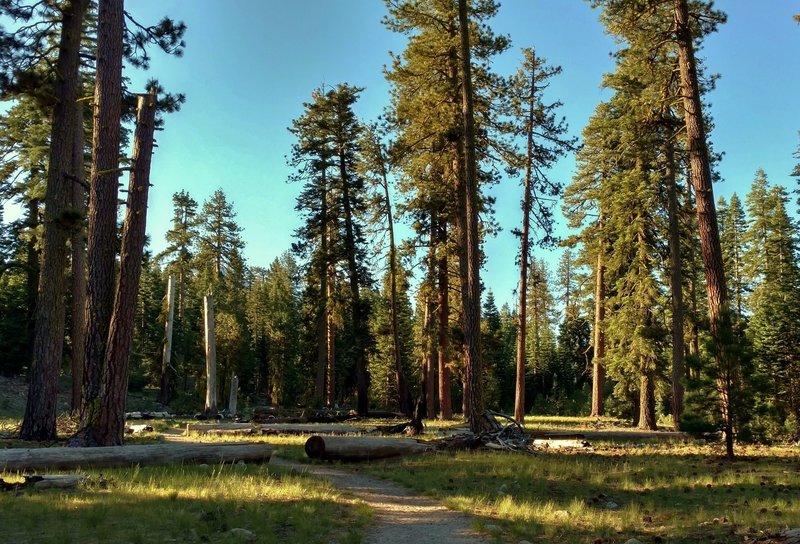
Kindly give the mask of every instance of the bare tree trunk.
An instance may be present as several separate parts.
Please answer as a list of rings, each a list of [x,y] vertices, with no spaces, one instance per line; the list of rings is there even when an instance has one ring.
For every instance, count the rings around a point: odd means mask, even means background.
[[[328,314],[330,305],[328,277],[328,202],[327,178],[324,168],[322,172],[321,221],[323,230],[320,241],[320,252],[322,256],[319,263],[320,293],[320,303],[317,318],[317,355],[314,396],[316,405],[321,406],[325,399],[325,380],[327,365],[327,346]]]
[[[92,157],[88,222],[88,276],[86,306],[86,335],[85,364],[80,424],[74,443],[92,444],[95,439],[86,432],[99,418],[102,366],[114,299],[114,280],[116,263],[119,162],[120,146],[119,142],[122,95],[122,67],[124,24],[124,0],[104,0],[99,3],[96,72],[94,99]]]
[[[464,130],[466,214],[466,238],[467,284],[462,286],[462,292],[464,319],[464,357],[465,381],[469,386],[469,391],[464,391],[469,399],[469,413],[465,414],[469,422],[470,430],[474,432],[481,430],[483,406],[481,383],[480,336],[481,299],[480,294],[480,256],[481,248],[478,225],[478,218],[480,207],[478,191],[476,145],[474,122],[468,11],[467,0],[459,0],[459,28],[461,41],[462,113],[464,120]]]
[[[72,265],[72,296],[71,329],[72,346],[71,353],[72,376],[71,411],[78,416],[80,412],[85,355],[85,341],[86,335],[85,312],[87,280],[86,275],[86,251],[85,244],[86,232],[82,220],[80,225],[73,233],[71,239]],[[72,208],[77,216],[84,218],[86,210],[86,192],[84,182],[84,140],[83,107],[80,102],[76,102],[73,108],[74,122],[74,134],[72,154],[72,169],[75,177],[72,187]]]
[[[699,232],[706,279],[710,331],[714,342],[717,387],[720,398],[720,409],[722,417],[727,458],[734,459],[732,397],[735,374],[733,361],[728,358],[725,340],[728,329],[728,307],[726,283],[713,192],[712,180],[694,51],[694,47],[690,28],[687,0],[673,0],[676,43],[678,50],[680,76],[689,160],[695,191]]]
[[[204,296],[204,320],[205,342],[206,370],[207,381],[206,386],[205,406],[204,411],[207,415],[216,415],[218,411],[217,406],[217,391],[215,333],[215,324],[213,302],[213,297],[210,293]]]
[[[347,255],[348,275],[351,298],[351,316],[354,334],[354,355],[356,372],[357,411],[360,416],[367,416],[369,407],[368,395],[369,385],[369,376],[367,372],[366,347],[366,337],[368,333],[365,322],[366,318],[360,294],[359,277],[356,259],[356,244],[350,198],[349,173],[346,167],[346,159],[344,154],[339,154],[339,172],[341,177],[342,197],[345,225],[345,250]]]
[[[138,99],[136,128],[134,139],[131,171],[126,212],[123,224],[120,257],[120,267],[104,360],[103,393],[100,402],[100,412],[94,435],[99,445],[105,446],[122,445],[124,436],[124,418],[127,396],[130,357],[133,339],[135,317],[146,235],[147,202],[150,184],[150,171],[153,148],[156,102],[156,96],[154,91],[146,95],[140,95]]]
[[[520,423],[524,423],[525,409],[525,384],[526,358],[527,310],[527,284],[529,257],[530,231],[530,219],[532,200],[532,177],[535,112],[535,65],[531,72],[531,90],[528,107],[527,142],[526,168],[522,208],[523,212],[520,257],[520,274],[518,300],[518,326],[517,337],[515,414],[515,419]]]
[[[435,304],[433,298],[433,293],[435,282],[435,273],[436,259],[435,255],[436,239],[436,229],[435,214],[431,214],[429,234],[429,251],[427,261],[427,275],[424,287],[424,302],[425,306],[423,324],[423,366],[426,377],[424,385],[426,404],[426,415],[429,420],[435,418],[436,371],[435,361],[437,356],[434,338],[435,316]]]
[[[645,370],[640,374],[639,409],[638,428],[644,430],[657,430],[655,408],[655,387],[653,375],[651,371]]]
[[[170,399],[170,387],[172,342],[175,304],[175,283],[174,276],[170,275],[168,279],[167,292],[167,314],[165,328],[165,335],[162,356],[162,363],[160,383],[159,402],[163,405],[168,404]]]
[[[83,18],[88,4],[85,0],[74,0],[63,8],[57,67],[58,79],[56,83],[57,100],[54,107],[45,202],[43,244],[29,387],[25,412],[20,435],[25,440],[50,440],[56,438],[57,379],[62,360],[65,320],[65,309],[67,242],[75,225],[80,219],[66,213],[72,194],[68,171],[72,164],[71,160],[74,116],[72,107],[77,99],[80,43]]]
[[[438,357],[439,391],[439,418],[446,420],[452,419],[452,410],[450,390],[450,363],[449,359],[450,351],[449,312],[449,276],[447,250],[447,226],[446,221],[437,217],[440,222],[437,230],[438,238],[437,243],[439,255],[437,260],[438,272]]]
[[[334,269],[332,265],[329,265],[326,272],[328,276],[326,299],[327,297],[325,351],[326,360],[325,367],[326,374],[325,385],[325,405],[331,409],[335,403],[335,362],[336,358],[335,351],[335,325],[333,309],[331,302],[333,297],[334,283]]]
[[[683,383],[685,371],[684,356],[685,347],[684,336],[684,311],[682,281],[682,265],[680,251],[680,231],[674,148],[671,141],[667,142],[666,155],[667,161],[665,173],[668,201],[670,266],[670,284],[672,299],[672,412],[673,427],[676,431],[680,430],[680,422],[683,411],[684,388]]]
[[[234,375],[231,380],[228,410],[229,416],[232,417],[236,416],[238,407],[237,405],[238,401],[238,396],[239,380],[237,375]]]
[[[401,348],[400,350],[397,302],[397,260],[394,227],[394,222],[387,175],[384,168],[382,172],[382,185],[383,185],[390,245],[389,250],[390,294],[391,329],[393,344],[393,355],[395,370],[395,380],[397,384],[400,410],[405,416],[412,417],[412,402],[407,379],[403,370]],[[384,162],[382,155],[379,160],[382,166]]]
[[[595,271],[595,305],[594,332],[593,374],[592,387],[592,404],[591,417],[599,417],[604,415],[604,403],[605,369],[603,362],[605,354],[605,337],[604,333],[605,307],[605,280],[604,245],[601,237],[598,249]],[[602,231],[603,225],[603,217],[602,212],[598,221]]]

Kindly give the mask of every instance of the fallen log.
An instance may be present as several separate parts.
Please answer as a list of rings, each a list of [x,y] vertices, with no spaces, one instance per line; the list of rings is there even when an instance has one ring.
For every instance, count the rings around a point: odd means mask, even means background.
[[[308,423],[308,418],[304,417],[277,417],[272,415],[262,416],[255,414],[251,420],[251,422],[259,424],[264,423],[291,423],[295,424],[300,423]]]
[[[369,437],[357,437],[321,436],[315,435],[306,440],[305,451],[308,457],[312,459],[350,461],[362,461],[416,454],[433,451],[433,446],[411,439],[400,439]]]
[[[335,435],[360,434],[373,430],[374,428],[367,429],[350,425],[334,424],[310,424],[266,423],[260,425],[261,434],[316,434]]]
[[[152,432],[155,430],[152,426],[145,424],[137,424],[133,425],[127,425],[125,428],[125,434],[138,434],[146,432]]]
[[[249,430],[254,428],[251,423],[231,423],[209,424],[199,424],[187,423],[185,431],[185,435],[189,435],[191,433],[205,434],[211,431],[226,430],[241,430],[245,429]]]
[[[564,448],[590,448],[591,444],[584,439],[560,438],[553,437],[555,438],[541,438],[533,439],[531,445],[535,448],[561,449]]]
[[[203,432],[202,434],[213,436],[252,436],[261,431],[256,427],[249,427],[251,428],[235,429],[211,429]]]
[[[24,449],[0,449],[0,471],[19,471],[53,469],[97,468],[122,467],[138,465],[161,465],[181,463],[187,464],[204,463],[213,464],[225,462],[232,463],[236,461],[261,462],[269,462],[272,451],[268,444],[225,443],[209,443],[205,444],[166,444],[81,448],[60,447],[56,448]]]

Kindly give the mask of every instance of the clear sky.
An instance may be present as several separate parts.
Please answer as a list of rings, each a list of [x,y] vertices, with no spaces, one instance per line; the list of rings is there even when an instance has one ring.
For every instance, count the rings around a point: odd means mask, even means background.
[[[294,140],[287,130],[317,86],[346,82],[366,88],[356,111],[366,120],[374,120],[388,103],[388,86],[383,77],[383,66],[389,62],[389,51],[402,52],[405,39],[386,30],[380,22],[385,12],[383,0],[237,0],[229,2],[206,0],[129,1],[128,10],[143,22],[154,22],[165,14],[188,24],[184,58],[167,58],[155,52],[150,72],[127,69],[134,90],[149,77],[157,77],[168,90],[185,92],[188,99],[181,112],[168,116],[153,160],[151,201],[148,221],[154,253],[161,250],[172,212],[171,195],[184,188],[200,203],[221,186],[235,206],[246,244],[245,256],[251,266],[266,266],[289,247],[299,220],[293,206],[300,187],[286,182],[289,172],[285,159]],[[708,39],[702,55],[710,71],[722,76],[709,99],[716,127],[712,135],[715,150],[726,153],[719,168],[724,181],[717,186],[716,195],[745,194],[757,168],[764,168],[773,183],[795,188],[789,174],[796,160],[792,156],[800,141],[800,101],[796,98],[800,83],[800,27],[791,20],[800,7],[796,0],[718,0],[715,5],[728,13],[728,23]],[[609,55],[614,45],[597,20],[598,15],[583,0],[504,0],[492,29],[511,36],[514,48],[495,63],[496,72],[507,74],[515,69],[521,47],[533,47],[552,64],[561,65],[564,73],[551,84],[549,98],[564,101],[563,113],[577,136],[604,95],[599,86],[602,74],[614,68]],[[520,188],[516,180],[507,180],[495,189],[497,218],[504,231],[486,242],[487,264],[481,277],[500,303],[510,301],[518,278],[514,261],[518,245],[510,230],[519,223]],[[562,161],[552,172],[554,178],[568,183],[575,165],[572,156]],[[554,263],[556,254],[539,253]]]

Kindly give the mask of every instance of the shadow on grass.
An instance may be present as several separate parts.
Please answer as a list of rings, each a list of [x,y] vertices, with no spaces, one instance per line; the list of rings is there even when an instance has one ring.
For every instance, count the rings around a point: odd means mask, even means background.
[[[634,538],[647,542],[689,542],[708,541],[741,543],[745,535],[752,537],[790,527],[800,527],[800,467],[796,458],[762,453],[731,463],[705,452],[693,453],[680,450],[632,447],[605,451],[575,453],[538,452],[533,456],[495,452],[482,452],[419,456],[398,461],[374,463],[364,468],[365,472],[389,478],[403,485],[444,501],[447,505],[479,516],[484,524],[499,525],[509,539],[568,543],[621,542]]]
[[[240,542],[248,540],[269,543],[360,542],[369,515],[361,504],[344,500],[327,484],[267,467],[249,466],[245,469],[218,466],[204,469],[197,467],[150,467],[90,472],[89,484],[75,490],[26,490],[21,493],[8,492],[0,494],[0,522],[5,542],[60,543],[125,542],[136,543],[172,542]],[[241,529],[254,533],[252,537],[234,529]],[[13,480],[16,476],[5,474],[3,478]]]

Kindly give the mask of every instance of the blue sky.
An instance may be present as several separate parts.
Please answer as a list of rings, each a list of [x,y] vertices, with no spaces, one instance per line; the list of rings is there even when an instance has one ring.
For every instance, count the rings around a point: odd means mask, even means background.
[[[285,160],[293,141],[287,129],[315,87],[345,82],[366,87],[356,111],[366,120],[376,119],[388,102],[388,88],[382,72],[391,51],[402,52],[405,38],[387,31],[380,22],[385,12],[382,0],[239,0],[223,3],[210,0],[164,0],[129,3],[128,9],[143,22],[154,22],[165,14],[187,23],[185,56],[177,59],[155,54],[150,72],[126,69],[135,89],[150,77],[157,77],[168,90],[185,92],[188,99],[181,112],[168,116],[153,160],[151,201],[148,222],[154,252],[160,251],[172,212],[171,195],[184,188],[200,203],[221,186],[233,203],[247,245],[245,254],[250,265],[265,266],[289,247],[299,218],[293,208],[300,186],[285,183],[290,172]],[[800,82],[800,27],[790,19],[800,8],[795,0],[717,0],[717,7],[727,12],[729,19],[707,42],[702,54],[710,71],[722,76],[709,99],[716,126],[712,136],[715,149],[726,154],[719,168],[724,181],[716,187],[716,195],[745,194],[757,168],[764,168],[773,183],[795,187],[789,173],[796,161],[792,156],[799,142],[800,104],[796,97]],[[597,20],[598,14],[582,0],[504,0],[499,14],[492,24],[496,32],[510,35],[514,48],[495,63],[496,72],[510,74],[519,60],[519,48],[534,46],[539,54],[563,68],[563,74],[552,83],[549,96],[565,103],[563,110],[572,132],[578,136],[604,93],[599,86],[602,74],[614,68],[609,55],[614,45]],[[514,262],[518,244],[510,231],[519,221],[520,188],[516,180],[507,180],[492,191],[497,199],[497,219],[504,230],[485,244],[488,262],[481,276],[500,302],[511,301],[517,274]],[[568,183],[575,163],[569,156],[551,172],[554,178]],[[545,252],[540,255],[555,263],[557,256]]]

